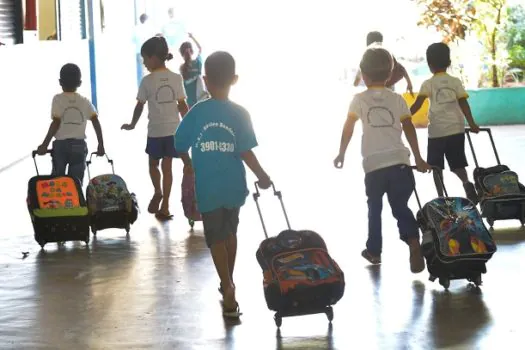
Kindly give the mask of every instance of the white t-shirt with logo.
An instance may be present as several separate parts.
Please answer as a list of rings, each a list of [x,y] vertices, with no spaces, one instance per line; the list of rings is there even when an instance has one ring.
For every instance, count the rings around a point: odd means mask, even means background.
[[[405,100],[401,96],[386,88],[369,88],[369,89],[356,95],[350,104],[348,116],[362,121],[363,128],[361,151],[363,158],[363,166],[365,173],[370,172],[398,164],[405,164],[410,165],[410,151],[404,144],[401,137],[403,131],[401,121],[412,117]]]
[[[184,89],[182,76],[167,69],[163,69],[155,71],[143,78],[138,91],[137,100],[143,103],[148,103],[149,118],[148,131],[148,137],[162,137],[174,135],[177,128],[180,122],[180,114],[178,108],[178,101],[186,99],[186,94]]]
[[[51,114],[53,119],[60,119],[61,123],[59,128],[55,136],[55,140],[74,139],[85,139],[87,134],[85,134],[87,122],[93,117],[97,116],[97,111],[90,101],[86,98],[77,93],[64,92],[54,96],[52,103],[52,107]]]
[[[465,128],[464,123],[464,115],[458,103],[458,99],[469,97],[463,86],[461,80],[446,73],[438,73],[423,83],[420,89],[419,96],[424,96],[430,99],[430,104],[428,118],[429,119],[428,132],[429,138],[434,138],[443,137],[456,134],[463,133]]]

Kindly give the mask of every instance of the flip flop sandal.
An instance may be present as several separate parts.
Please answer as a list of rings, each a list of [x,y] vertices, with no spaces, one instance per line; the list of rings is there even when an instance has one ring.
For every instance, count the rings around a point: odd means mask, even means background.
[[[151,200],[148,207],[148,212],[152,214],[155,214],[159,212],[159,207],[163,197],[161,194],[154,194],[154,195]]]
[[[161,221],[167,221],[172,220],[174,216],[170,214],[166,214],[159,212],[158,211],[155,215],[156,218]]]
[[[240,308],[238,303],[236,301],[236,305],[234,309],[228,309],[224,308],[224,303],[223,306],[223,317],[229,318],[233,318],[237,319],[243,314],[240,312]]]

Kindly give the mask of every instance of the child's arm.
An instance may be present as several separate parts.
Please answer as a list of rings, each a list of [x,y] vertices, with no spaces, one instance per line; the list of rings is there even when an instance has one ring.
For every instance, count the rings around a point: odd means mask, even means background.
[[[412,116],[413,115],[417,113],[421,108],[426,99],[430,96],[431,96],[431,84],[430,80],[426,80],[421,86],[419,91],[418,96],[415,101],[410,108],[410,112]]]
[[[414,95],[413,90],[413,86],[411,80],[407,71],[406,68],[403,67],[403,77],[406,79],[407,83],[407,89],[413,98]]]
[[[340,147],[338,156],[334,159],[334,166],[337,168],[342,168],[344,164],[345,153],[353,135],[355,124],[358,119],[357,115],[354,113],[349,113],[345,122],[341,138]]]
[[[416,100],[412,105],[410,108],[410,112],[412,116],[413,115],[417,113],[421,108],[427,97],[419,94]]]
[[[52,139],[55,135],[59,128],[62,121],[58,118],[53,118],[46,135],[44,140],[40,146],[38,147],[37,151],[39,155],[43,155],[46,154],[49,145]]]
[[[241,153],[241,157],[246,165],[247,165],[257,178],[259,182],[259,186],[263,189],[267,189],[271,186],[271,182],[270,178],[267,173],[263,169],[253,151],[251,150]]]
[[[177,100],[178,110],[181,116],[181,118],[184,118],[187,113],[189,109],[189,108],[185,99]]]
[[[421,172],[426,172],[431,170],[431,167],[422,159],[419,148],[416,131],[410,117],[406,117],[401,121],[404,133],[407,140],[414,155],[417,169]]]
[[[463,113],[472,131],[472,132],[477,133],[479,132],[479,127],[475,122],[473,118],[469,104],[466,98],[459,98],[458,102]]]
[[[361,83],[362,75],[361,77],[361,72],[362,71],[358,70],[354,81],[354,86],[356,87]]]
[[[202,51],[202,48],[200,44],[197,40],[193,35],[192,33],[188,33],[189,37],[193,40],[196,45],[198,49],[198,55],[201,55]]]
[[[97,155],[102,157],[105,153],[103,137],[101,125],[99,121],[98,116],[94,115],[96,116],[92,116],[91,121],[96,134],[97,139],[98,143]]]
[[[123,124],[121,128],[123,130],[133,130],[138,122],[142,114],[144,107],[144,103],[138,100],[133,113],[132,123],[128,124]]]

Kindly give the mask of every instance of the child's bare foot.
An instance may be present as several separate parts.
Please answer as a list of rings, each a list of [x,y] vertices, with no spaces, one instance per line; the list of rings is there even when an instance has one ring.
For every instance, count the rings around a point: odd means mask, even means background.
[[[159,212],[159,207],[163,197],[162,193],[156,192],[153,196],[149,204],[148,208],[148,212],[152,214],[155,214]]]
[[[156,214],[157,219],[164,221],[170,220],[173,218],[173,214],[172,216],[169,211],[169,207],[163,203],[159,210]]]
[[[425,264],[423,256],[421,250],[419,239],[413,239],[409,241],[410,257],[410,266],[412,273],[418,273],[422,272],[425,268]]]
[[[235,294],[235,287],[232,286],[226,290],[224,290],[223,297],[223,315],[224,317],[233,318],[238,318],[241,314],[238,302],[236,301]]]

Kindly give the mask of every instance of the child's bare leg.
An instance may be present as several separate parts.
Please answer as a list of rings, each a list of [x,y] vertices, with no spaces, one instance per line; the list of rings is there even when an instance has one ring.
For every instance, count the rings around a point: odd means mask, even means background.
[[[462,182],[464,184],[469,182],[468,176],[467,172],[465,168],[461,168],[459,169],[453,169],[452,172],[458,176],[458,177]]]
[[[163,197],[162,204],[160,208],[160,213],[164,215],[170,215],[169,208],[169,202],[173,179],[172,170],[172,158],[168,157],[164,157],[162,161],[162,170],[163,180],[162,178]]]
[[[237,248],[237,239],[236,235],[232,234],[228,237],[227,241],[228,263],[229,273],[230,279],[233,284],[233,274],[235,265]]]
[[[223,292],[224,300],[224,309],[235,309],[236,307],[235,288],[232,280],[230,276],[230,270],[229,263],[230,257],[228,249],[228,240],[225,240],[212,244],[210,248],[213,260],[215,267],[220,279]]]
[[[148,207],[148,212],[153,213],[157,213],[159,209],[159,205],[162,198],[161,179],[161,174],[159,170],[159,160],[149,157],[149,170],[150,176],[154,189],[154,194],[152,199]]]
[[[465,168],[459,168],[457,169],[453,169],[452,172],[454,172],[462,182],[467,198],[475,204],[477,204],[479,199],[478,198],[477,193],[475,187],[469,180],[467,172]]]
[[[443,183],[441,182],[444,182],[443,171],[442,169],[435,168],[434,167],[432,171],[435,185],[435,186],[438,193],[438,197],[443,197],[444,193],[443,187]]]

